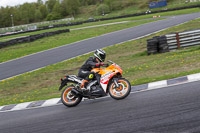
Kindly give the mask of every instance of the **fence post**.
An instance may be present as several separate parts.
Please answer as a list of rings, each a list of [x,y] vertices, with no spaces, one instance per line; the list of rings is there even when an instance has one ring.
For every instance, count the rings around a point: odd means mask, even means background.
[[[180,43],[179,36],[179,32],[177,32],[176,35],[176,37],[178,49],[180,48]]]

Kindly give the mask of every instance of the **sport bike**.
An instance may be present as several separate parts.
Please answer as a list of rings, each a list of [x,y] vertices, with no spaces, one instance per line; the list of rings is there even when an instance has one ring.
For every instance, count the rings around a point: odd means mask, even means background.
[[[82,100],[82,98],[94,99],[97,98],[107,96],[108,94],[113,98],[117,100],[123,99],[127,97],[130,93],[131,89],[131,86],[128,80],[124,78],[122,78],[122,69],[115,63],[111,61],[107,62],[111,64],[110,65],[106,64],[103,66],[107,65],[109,67],[103,68],[95,68],[91,70],[91,71],[95,73],[95,78],[91,81],[89,83],[87,87],[84,91],[80,89],[80,87],[84,79],[80,78],[75,75],[68,75],[64,77],[64,79],[61,78],[61,84],[59,88],[59,90],[63,90],[61,89],[66,86],[61,95],[61,99],[64,105],[70,107],[78,105]],[[71,84],[68,86],[66,85]]]

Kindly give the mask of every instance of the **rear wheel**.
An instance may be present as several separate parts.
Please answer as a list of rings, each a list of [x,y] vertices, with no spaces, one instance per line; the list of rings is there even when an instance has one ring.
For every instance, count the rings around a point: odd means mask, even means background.
[[[65,106],[72,107],[77,105],[81,102],[82,98],[81,96],[76,96],[71,93],[72,88],[74,88],[74,86],[69,86],[65,88],[62,93],[61,98],[62,102]]]
[[[109,88],[109,93],[111,97],[117,100],[123,99],[127,97],[130,93],[131,89],[131,85],[130,85],[129,81],[123,78],[120,78],[117,83],[118,83],[119,87],[117,88],[114,82],[112,83],[111,84]]]

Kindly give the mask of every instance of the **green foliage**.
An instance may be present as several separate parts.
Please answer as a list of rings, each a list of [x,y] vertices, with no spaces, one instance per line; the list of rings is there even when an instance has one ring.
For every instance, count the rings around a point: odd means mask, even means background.
[[[110,12],[109,6],[105,4],[100,4],[102,5],[99,5],[97,9],[97,13],[98,15],[102,15],[106,14]]]
[[[68,6],[68,0],[63,0],[61,4],[62,11],[62,15],[65,16],[69,15],[68,8],[67,10]]]
[[[98,4],[101,0],[79,0],[81,5],[86,6],[90,5],[94,5]]]
[[[61,16],[62,10],[61,6],[59,2],[56,2],[56,3],[53,8],[53,11],[51,11],[55,14],[59,14],[57,15]]]
[[[47,8],[48,6],[48,11],[51,13],[53,10],[55,3],[56,5],[56,0],[49,0],[46,2]]]
[[[79,12],[79,8],[80,4],[79,0],[68,0],[67,2],[68,8],[67,6],[67,11],[69,14],[74,16]]]
[[[37,0],[37,4],[40,5],[44,4],[43,3],[43,1],[41,0]]]
[[[122,0],[124,1],[120,0],[105,0],[104,3],[108,5],[111,11],[115,10],[119,10],[133,5],[137,5],[143,1],[138,2],[134,0]]]
[[[43,19],[47,17],[48,13],[48,11],[45,5],[40,5],[39,9],[42,15],[42,17]]]
[[[59,19],[61,19],[61,15],[57,13],[53,13],[55,12],[48,14],[47,19],[49,21]]]
[[[35,20],[38,21],[42,19],[42,12],[41,14],[40,10],[36,10],[35,15]]]

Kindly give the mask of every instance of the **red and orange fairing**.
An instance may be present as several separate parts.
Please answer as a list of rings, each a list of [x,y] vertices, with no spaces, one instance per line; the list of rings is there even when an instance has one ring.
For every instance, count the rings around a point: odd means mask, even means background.
[[[97,73],[98,71],[101,76],[101,81],[99,81],[103,84],[108,84],[109,80],[115,75],[118,74],[122,75],[122,71],[123,72],[121,68],[117,65],[115,64],[110,65],[109,67],[105,68],[95,68],[91,70],[96,73]]]

